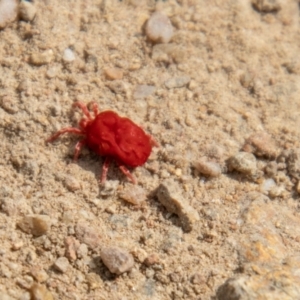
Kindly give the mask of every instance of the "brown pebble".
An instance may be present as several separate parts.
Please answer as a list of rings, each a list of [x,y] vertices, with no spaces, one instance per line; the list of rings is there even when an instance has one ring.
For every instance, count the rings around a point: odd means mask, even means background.
[[[68,270],[69,266],[69,262],[67,258],[65,257],[59,257],[55,262],[53,266],[54,266],[55,269],[63,273],[64,273]]]
[[[247,138],[244,145],[242,149],[243,151],[252,153],[256,155],[257,156],[263,156],[269,158],[275,158],[277,155],[277,150],[274,142],[269,135],[263,132],[259,132],[261,133],[256,133]]]
[[[148,267],[158,263],[159,261],[159,257],[158,255],[154,253],[155,254],[150,254],[144,261],[143,263],[147,266],[148,266]]]
[[[17,225],[20,229],[26,233],[29,233],[35,236],[40,236],[44,234],[49,230],[51,222],[50,217],[46,215],[28,215],[24,217],[17,223]]]
[[[74,238],[75,237],[69,236],[67,237],[66,237],[64,242],[65,246],[65,255],[68,259],[72,260],[76,260],[77,258],[76,252],[78,248],[80,245],[79,241]]]
[[[30,289],[30,293],[32,298],[30,299],[35,300],[52,300],[54,299],[50,291],[43,285],[41,285],[37,283],[33,283],[33,284]]]
[[[37,11],[36,8],[33,3],[32,3],[28,1],[21,1],[19,5],[19,13],[20,19],[28,22],[32,21],[35,17]]]
[[[53,57],[53,51],[50,49],[47,50],[41,53],[37,52],[36,53],[32,53],[29,60],[30,63],[36,66],[40,66],[43,65],[48,64],[52,61]]]
[[[108,80],[115,80],[122,79],[123,77],[123,70],[119,68],[105,68],[104,71],[105,75]]]

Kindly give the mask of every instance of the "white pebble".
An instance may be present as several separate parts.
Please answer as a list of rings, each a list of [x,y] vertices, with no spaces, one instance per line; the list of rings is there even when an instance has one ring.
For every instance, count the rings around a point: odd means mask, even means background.
[[[73,51],[69,48],[67,48],[64,50],[63,59],[66,62],[71,62],[75,60],[75,55]]]
[[[1,29],[7,26],[7,24],[13,21],[17,16],[17,10],[18,2],[15,0],[0,0],[0,29]]]
[[[149,19],[146,26],[146,34],[149,39],[153,42],[158,43],[168,43],[171,39],[173,35],[173,28],[171,23],[168,17],[162,13],[160,12],[156,12],[152,14],[152,15]]]
[[[134,264],[134,260],[132,255],[125,250],[118,247],[107,247],[103,249],[102,250],[100,255],[103,262],[110,271],[111,273],[118,274],[118,275],[130,270],[133,266]]]
[[[264,180],[261,185],[260,188],[262,193],[267,194],[269,193],[269,191],[276,187],[276,184],[274,180],[270,178],[265,180]]]
[[[165,85],[168,89],[175,88],[180,88],[186,86],[190,81],[191,80],[189,76],[183,76],[179,77],[174,77],[169,79],[165,81]]]

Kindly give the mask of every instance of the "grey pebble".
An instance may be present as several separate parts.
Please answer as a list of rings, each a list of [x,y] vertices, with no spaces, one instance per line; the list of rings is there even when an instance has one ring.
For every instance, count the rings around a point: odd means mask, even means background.
[[[188,232],[191,231],[195,222],[199,221],[199,215],[197,211],[193,207],[189,205],[188,201],[182,196],[180,188],[178,184],[174,181],[170,179],[162,183],[158,188],[157,193],[158,199],[166,208],[169,212],[174,213],[178,215],[181,221],[183,229]]]
[[[102,260],[105,265],[110,271],[112,273],[120,275],[121,274],[125,272],[131,270],[134,265],[134,261],[133,257],[127,250],[119,248],[120,247],[105,247],[107,248],[103,248],[100,255]]]
[[[185,86],[190,82],[191,78],[188,76],[183,76],[179,77],[174,77],[169,79],[165,81],[165,86],[169,89],[176,88],[180,88]]]
[[[235,155],[231,157],[227,160],[227,165],[229,170],[235,170],[241,173],[243,173],[249,175],[253,175],[256,173],[257,169],[256,159],[254,155],[252,153],[244,152],[240,152]]]
[[[69,267],[69,262],[67,258],[65,257],[60,257],[55,261],[54,265],[55,269],[63,273],[65,273]]]
[[[135,90],[133,96],[134,99],[142,99],[154,93],[155,89],[156,89],[155,86],[145,85],[138,85]]]

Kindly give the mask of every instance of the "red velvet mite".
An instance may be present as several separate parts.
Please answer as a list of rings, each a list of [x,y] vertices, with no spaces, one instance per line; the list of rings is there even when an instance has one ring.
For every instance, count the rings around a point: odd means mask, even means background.
[[[115,160],[122,172],[136,185],[136,180],[132,175],[125,165],[133,168],[144,164],[147,160],[151,153],[153,146],[158,146],[155,140],[149,135],[145,133],[143,129],[127,118],[121,117],[116,113],[112,111],[107,111],[99,112],[97,104],[93,101],[91,104],[94,116],[93,118],[86,105],[80,102],[76,102],[72,105],[81,109],[85,117],[80,120],[79,124],[79,128],[70,127],[64,128],[60,130],[45,141],[50,142],[55,140],[61,135],[67,133],[73,133],[84,136],[75,146],[74,161],[77,161],[81,148],[85,145],[99,155],[106,157],[103,167],[101,179],[101,183],[105,182],[109,166],[111,160]]]

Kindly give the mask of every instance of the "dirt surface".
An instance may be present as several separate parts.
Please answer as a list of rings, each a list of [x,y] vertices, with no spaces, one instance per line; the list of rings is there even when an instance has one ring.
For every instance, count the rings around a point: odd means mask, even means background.
[[[36,8],[36,17],[31,21],[16,20],[7,24],[0,32],[0,205],[0,287],[1,299],[296,299],[300,299],[299,277],[300,219],[299,207],[300,149],[299,86],[300,63],[299,6],[296,0],[255,1],[241,0],[115,1],[79,0],[67,1],[49,0],[30,3]],[[77,125],[82,115],[81,110],[71,108],[74,101],[96,101],[101,110],[113,110],[141,125],[161,146],[154,148],[146,164],[131,171],[137,180],[139,188],[132,185],[114,163],[110,169],[105,187],[98,184],[104,159],[84,148],[77,163],[72,162],[77,136],[65,135],[50,145],[44,141],[60,128]],[[156,10],[168,16],[174,29],[172,39],[166,44],[154,44],[148,40],[144,30],[146,22]],[[112,253],[119,253],[127,262],[121,271],[110,272],[103,255],[109,260]]]

